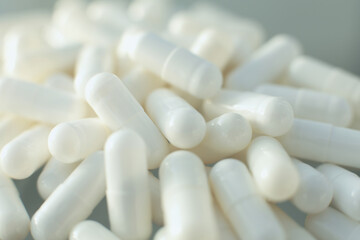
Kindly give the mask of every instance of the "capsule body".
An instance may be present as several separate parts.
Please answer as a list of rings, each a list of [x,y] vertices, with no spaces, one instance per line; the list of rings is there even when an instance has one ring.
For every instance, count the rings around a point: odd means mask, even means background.
[[[211,196],[204,165],[198,157],[190,152],[182,151],[177,151],[170,154],[165,158],[160,167],[160,178],[164,216],[167,238],[174,240],[180,240],[187,239],[191,240],[206,239],[218,239],[218,234]]]
[[[77,224],[72,230],[69,239],[72,240],[100,240],[98,239],[105,240],[121,240],[109,230],[104,227],[104,226],[97,222],[89,220],[87,220]]]
[[[148,167],[152,169],[158,167],[168,151],[168,144],[155,125],[146,114],[141,106],[131,94],[121,81],[114,75],[109,73],[101,73],[91,79],[87,86],[86,93],[86,99],[102,121],[112,130],[117,130],[124,127],[129,128],[137,132],[144,140],[147,146],[147,155]]]
[[[245,165],[240,161],[233,159],[225,159],[215,164],[210,173],[210,179],[212,188],[215,196],[224,213],[230,222],[237,234],[238,238],[253,240],[261,240],[265,239],[272,240],[284,240],[285,236],[284,232],[269,206],[265,201],[258,193],[255,185]]]
[[[205,100],[203,104],[202,111],[206,118],[212,119],[226,112],[235,112],[240,114],[246,118],[250,123],[254,131],[258,133],[273,136],[279,136],[285,134],[290,128],[293,121],[294,115],[291,105],[285,101],[279,98],[256,93],[250,92],[242,92],[230,90],[221,90],[220,93],[213,98]]]
[[[256,92],[264,94],[283,98],[290,103],[293,108],[295,117],[305,119],[329,123],[336,126],[345,127],[349,126],[353,119],[353,113],[352,108],[349,104],[346,99],[338,96],[306,89],[297,89],[292,87],[266,84],[258,86],[255,90]]]
[[[151,233],[151,211],[150,192],[148,178],[146,155],[146,145],[139,135],[133,131],[125,128],[114,133],[107,140],[105,146],[105,167],[107,187],[106,193],[108,206],[108,212],[110,221],[111,229],[118,237],[125,239],[148,239]]]
[[[298,119],[295,119],[292,127],[288,133],[278,138],[288,153],[294,157],[320,162],[324,162],[333,163],[346,166],[360,168],[360,163],[358,159],[360,152],[358,144],[360,140],[360,131],[346,128],[336,127],[329,124],[314,121]]]
[[[4,116],[0,121],[0,151],[4,145],[5,145],[14,138],[30,127],[33,123],[32,121],[25,119],[13,116]]]

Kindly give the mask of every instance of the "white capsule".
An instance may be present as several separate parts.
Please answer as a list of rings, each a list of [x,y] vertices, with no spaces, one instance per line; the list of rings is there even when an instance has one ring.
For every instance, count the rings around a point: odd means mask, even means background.
[[[78,165],[78,163],[71,163],[69,164],[63,163],[57,160],[53,157],[47,162],[47,164],[46,165],[39,176],[37,180],[37,189],[40,195],[44,200],[48,198],[51,194],[59,185],[65,181],[65,180],[72,172]]]
[[[202,115],[183,99],[171,91],[166,89],[159,89],[152,92],[147,99],[146,104],[146,109],[149,115],[170,143],[176,147],[185,149],[194,147],[202,141],[206,132],[206,123]]]
[[[351,107],[345,98],[339,97],[337,96],[306,89],[299,89],[291,87],[278,85],[268,84],[258,86],[255,90],[256,92],[282,98],[289,102],[293,108],[295,117],[329,123],[338,126],[342,126],[344,127],[349,126],[353,118],[353,112]]]
[[[89,82],[86,89],[86,99],[102,121],[112,130],[117,130],[124,127],[130,128],[138,133],[144,140],[147,146],[147,154],[148,166],[150,169],[157,168],[165,156],[168,152],[168,144],[155,125],[150,119],[136,100],[122,82],[115,75],[108,73],[101,73],[93,77]]]
[[[278,207],[276,205],[272,205],[272,210],[281,224],[283,228],[284,229],[288,240],[316,240],[314,236],[313,236],[305,229],[296,222]]]
[[[69,239],[72,240],[100,240],[98,239],[105,240],[121,240],[109,230],[99,223],[94,221],[88,220],[87,220],[77,224],[71,231]]]
[[[297,41],[290,37],[285,35],[278,35],[271,39],[254,53],[248,61],[231,72],[226,80],[225,87],[228,88],[238,90],[251,90],[261,84],[273,82],[283,74],[292,60],[301,53],[301,48],[297,42]]]
[[[100,119],[96,118],[87,118],[83,119],[61,123],[55,126],[51,131],[49,135],[48,141],[48,145],[50,153],[58,160],[64,163],[71,163],[82,160],[94,152],[102,149],[106,140],[108,136],[109,132],[107,128]]]
[[[358,175],[343,168],[330,164],[322,164],[317,169],[326,176],[331,183],[333,187],[334,191],[334,195],[332,203],[332,206],[339,210],[351,218],[357,221],[360,221],[360,179]]]
[[[284,240],[285,236],[284,232],[279,223],[264,199],[258,195],[257,189],[245,165],[240,161],[233,159],[226,159],[215,164],[210,173],[210,177],[211,185],[217,200],[219,203],[224,213],[229,220],[237,234],[238,238],[252,240]]]
[[[310,214],[314,214],[322,211],[328,207],[333,197],[333,188],[329,180],[320,172],[309,165],[300,161],[296,159],[293,159],[294,164],[298,171],[300,179],[299,186],[295,194],[291,200],[294,205],[303,212]]]
[[[333,126],[329,124],[314,121],[298,119],[294,119],[294,124],[288,133],[278,138],[288,153],[294,157],[320,162],[324,162],[333,163],[346,166],[360,168],[360,163],[359,159],[360,149],[358,144],[360,141],[360,131],[351,129]]]
[[[149,186],[150,190],[151,202],[151,207],[152,219],[155,224],[159,226],[163,226],[163,214],[162,207],[161,192],[159,179],[155,177],[152,173],[149,172],[148,177]]]
[[[294,115],[291,105],[283,99],[279,98],[251,92],[242,92],[230,90],[221,90],[214,98],[205,100],[203,104],[202,111],[207,119],[212,119],[224,113],[231,112],[235,112],[240,114],[246,118],[250,123],[254,131],[258,133],[273,136],[279,136],[285,134],[291,127],[293,121]]]
[[[235,113],[226,113],[216,118],[215,118],[207,123],[206,134],[202,142],[197,146],[190,150],[201,158],[205,164],[211,164],[224,158],[229,157],[242,150],[250,143],[252,135],[252,130],[250,125],[248,121],[243,117],[239,114]]]
[[[29,230],[29,224],[30,222],[28,214],[21,200],[18,192],[12,180],[5,176],[5,174],[0,171],[0,234],[0,239],[7,240],[21,240],[25,239],[28,234]]]
[[[7,78],[0,78],[0,112],[16,114],[23,117],[42,122],[55,124],[85,117],[88,112],[88,107],[85,102],[74,95],[57,89],[43,86],[33,83]]]
[[[46,240],[50,239],[57,240],[63,240],[67,239],[73,227],[79,222],[86,219],[105,195],[105,182],[104,161],[102,152],[96,152],[83,161],[60,186],[55,189],[55,190],[36,212],[32,218],[31,223],[31,232],[34,239],[41,240]]]
[[[218,204],[219,203],[214,203],[214,207],[215,215],[217,222],[219,232],[219,236],[221,236],[221,240],[238,240],[238,238],[234,230],[229,221],[222,210]]]
[[[13,178],[18,179],[24,179],[30,176],[39,168],[50,158],[50,154],[47,145],[47,141],[49,133],[50,133],[51,127],[44,125],[36,125],[18,136],[5,145],[1,151],[1,167],[4,173]]]
[[[62,73],[57,73],[50,76],[50,77],[46,79],[45,84],[47,86],[54,88],[72,93],[74,93],[74,85],[73,80],[69,75]]]
[[[306,229],[310,232],[319,240],[358,240],[360,235],[360,224],[357,222],[351,219],[334,209],[329,207],[326,210],[314,215],[310,215],[306,218],[305,225]]]
[[[162,200],[167,238],[173,240],[182,240],[187,239],[191,240],[206,239],[210,240],[214,239],[218,239],[218,234],[212,200],[204,165],[200,159],[192,153],[185,151],[177,151],[170,154],[165,158],[160,167],[160,176]]]
[[[84,97],[85,95],[85,89],[87,84],[92,77],[97,74],[103,72],[112,72],[113,66],[113,62],[111,50],[102,46],[90,45],[84,46],[79,54],[76,64],[75,74],[74,85],[76,91],[79,96]]]
[[[222,84],[222,76],[220,70],[211,63],[193,54],[187,50],[176,46],[171,43],[152,33],[148,32],[130,30],[126,33],[131,44],[127,46],[127,53],[132,60],[158,75],[165,81],[181,89],[182,89],[199,98],[206,98],[214,96],[220,89]]]
[[[116,132],[111,135],[106,142],[105,147],[105,167],[107,186],[106,193],[111,230],[118,236],[125,239],[148,239],[151,233],[151,211],[150,192],[148,180],[146,153],[146,145],[142,138],[135,132],[129,129],[124,129]]]
[[[25,119],[13,116],[4,116],[0,121],[0,150],[10,141],[18,135],[30,127],[33,123],[32,121]]]

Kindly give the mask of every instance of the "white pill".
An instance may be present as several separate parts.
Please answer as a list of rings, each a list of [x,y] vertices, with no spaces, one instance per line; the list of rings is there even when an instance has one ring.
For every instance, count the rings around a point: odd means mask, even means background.
[[[217,221],[219,236],[221,236],[221,240],[238,240],[238,238],[234,230],[229,221],[222,210],[218,204],[219,203],[214,203],[215,216]]]
[[[168,152],[168,144],[155,125],[146,114],[141,106],[131,94],[121,81],[115,75],[108,73],[102,73],[93,77],[89,82],[86,89],[86,99],[102,121],[112,130],[117,130],[124,127],[130,128],[138,133],[144,140],[147,146],[146,150],[147,154],[148,168],[152,169],[158,167],[165,156]]]
[[[57,125],[51,130],[48,141],[48,145],[50,153],[59,161],[66,163],[71,163],[82,160],[94,152],[102,149],[107,138],[109,133],[109,131],[102,121],[97,118],[86,118],[83,119],[66,122],[61,123]]]
[[[167,238],[173,240],[182,240],[187,239],[191,240],[204,239],[218,239],[218,234],[211,195],[204,166],[202,162],[197,156],[190,152],[184,151],[177,151],[170,154],[165,158],[160,167],[160,180],[161,184],[162,200]]]
[[[32,121],[25,119],[13,116],[4,116],[0,121],[0,150],[10,141],[18,135],[30,127],[33,123]]]
[[[73,163],[67,164],[59,161],[52,157],[47,163],[46,165],[39,176],[37,180],[37,189],[40,195],[44,200],[48,198],[51,194],[59,185],[65,181],[65,180],[72,172],[78,165],[78,163]]]
[[[219,203],[224,213],[229,220],[237,234],[238,238],[252,240],[284,240],[285,236],[284,232],[279,223],[264,199],[259,196],[255,185],[245,165],[240,161],[233,159],[226,159],[215,164],[210,173],[210,177],[211,185],[217,200]]]
[[[151,207],[152,219],[155,224],[159,226],[163,226],[163,216],[162,205],[161,194],[160,183],[159,179],[155,177],[152,173],[149,172],[148,177],[149,186],[150,190],[151,203]]]
[[[168,89],[161,88],[152,92],[147,99],[146,104],[146,109],[149,115],[170,143],[176,147],[185,149],[194,147],[202,141],[206,132],[206,123],[201,114],[183,99]]]
[[[19,135],[4,146],[1,152],[0,162],[3,172],[9,176],[15,179],[24,179],[30,176],[39,168],[50,158],[50,154],[47,145],[47,141],[49,133],[50,133],[51,127],[44,125],[36,125]]]
[[[46,79],[45,84],[47,86],[52,87],[57,89],[66,91],[72,93],[76,90],[74,90],[74,85],[73,80],[69,75],[62,73],[57,73],[50,76],[50,77]]]
[[[342,126],[344,127],[349,126],[353,118],[353,113],[352,108],[345,98],[339,97],[338,96],[307,89],[299,89],[291,87],[271,84],[259,85],[255,90],[256,92],[282,98],[289,102],[293,108],[295,117],[305,119],[329,123],[338,126]]]
[[[316,240],[314,236],[313,236],[306,230],[296,222],[278,207],[276,205],[272,205],[272,209],[277,218],[285,231],[288,240]]]
[[[220,89],[222,84],[222,76],[220,70],[213,64],[193,54],[187,50],[176,46],[171,43],[152,33],[140,31],[129,31],[124,34],[129,34],[132,40],[130,46],[127,46],[127,51],[130,59],[158,75],[165,81],[177,87],[182,89],[199,98],[206,98],[214,96]]]
[[[221,90],[215,97],[204,101],[202,111],[207,119],[212,119],[224,113],[231,112],[235,112],[240,114],[246,118],[250,123],[254,131],[258,133],[273,136],[279,136],[285,134],[291,128],[294,116],[292,108],[290,104],[281,98],[269,96],[257,93],[249,92],[244,92],[229,90]]]
[[[15,114],[23,117],[42,122],[55,124],[85,117],[88,112],[88,107],[84,101],[72,94],[56,89],[39,85],[33,83],[7,78],[0,78],[0,112]]]
[[[225,87],[228,88],[238,90],[253,90],[257,85],[276,81],[286,70],[291,61],[301,52],[301,48],[294,38],[284,35],[277,35],[271,39],[254,53],[249,60],[242,65],[232,71],[226,79]]]
[[[360,131],[340,127],[336,127],[329,124],[314,121],[299,119],[294,119],[293,125],[289,132],[278,138],[288,153],[294,157],[320,162],[324,162],[333,163],[346,166],[360,168],[360,163],[359,159],[360,151],[358,144],[360,140]]]
[[[294,205],[303,212],[310,214],[318,213],[322,211],[328,207],[333,197],[333,189],[332,185],[328,179],[320,172],[309,165],[300,161],[296,159],[292,159],[298,171],[300,179],[299,186],[295,194],[291,200]]]
[[[99,223],[94,221],[88,220],[87,220],[77,224],[72,230],[69,239],[72,240],[120,240],[116,235]]]
[[[75,89],[78,95],[84,97],[85,93],[85,89],[87,84],[92,77],[97,74],[103,72],[111,72],[113,68],[113,63],[112,54],[109,48],[104,47],[95,45],[85,45],[82,49],[78,56],[76,64],[74,84]]]
[[[105,143],[105,168],[107,188],[106,193],[111,230],[119,237],[125,239],[148,239],[151,233],[152,226],[151,223],[151,211],[150,192],[148,178],[146,154],[146,146],[144,141],[137,133],[132,130],[125,128],[112,134]]]
[[[339,210],[351,218],[357,221],[360,221],[360,178],[356,174],[338,166],[330,164],[322,164],[317,169],[326,176],[331,183],[333,187],[334,191],[334,195],[332,203],[332,206]]]
[[[334,209],[329,207],[324,211],[315,215],[310,215],[306,218],[305,225],[306,229],[310,232],[319,240],[358,240],[360,235],[360,224],[357,222],[351,219]]]
[[[7,240],[21,240],[25,239],[28,234],[29,230],[29,224],[30,222],[28,214],[21,200],[18,192],[12,180],[5,176],[5,174],[0,171],[0,234],[0,239]]]
[[[83,161],[60,186],[55,189],[55,190],[36,212],[32,218],[31,223],[31,232],[34,239],[41,240],[46,240],[50,239],[57,240],[63,240],[67,239],[73,227],[79,222],[86,219],[105,195],[105,181],[104,160],[102,152],[96,152]]]
[[[206,128],[206,134],[202,142],[197,146],[190,150],[201,158],[205,164],[211,164],[224,158],[229,157],[242,150],[250,143],[252,135],[252,130],[250,125],[248,121],[243,117],[239,114],[235,113],[226,113],[213,119],[207,123]]]

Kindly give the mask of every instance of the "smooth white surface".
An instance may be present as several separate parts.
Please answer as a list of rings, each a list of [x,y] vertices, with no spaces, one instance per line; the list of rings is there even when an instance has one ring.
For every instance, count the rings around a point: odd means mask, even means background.
[[[55,73],[46,79],[45,84],[47,86],[49,86],[57,89],[66,91],[72,93],[75,91],[74,88],[74,83],[72,77],[66,74],[62,73]]]
[[[291,105],[283,99],[252,92],[246,92],[230,90],[221,90],[215,97],[204,101],[202,108],[202,112],[207,119],[212,119],[224,113],[231,112],[235,112],[240,114],[246,118],[250,123],[253,129],[253,131],[258,133],[273,136],[279,136],[285,134],[290,128],[293,122],[294,114]]]
[[[110,73],[102,73],[94,76],[89,82],[86,89],[86,99],[90,105],[102,121],[112,130],[117,130],[126,127],[136,131],[144,140],[147,146],[146,150],[147,154],[148,168],[152,169],[158,167],[165,156],[168,152],[168,143],[157,128],[144,111],[140,104],[136,100],[122,82],[114,75]]]
[[[104,226],[97,222],[89,220],[78,223],[72,230],[69,239],[72,240],[121,240],[109,230],[104,227]]]
[[[155,224],[159,226],[163,226],[163,212],[162,208],[161,191],[160,183],[159,179],[155,177],[152,173],[149,172],[148,177],[149,186],[150,190],[151,204],[151,209],[152,219]]]
[[[163,89],[158,89],[152,92],[147,99],[146,104],[146,109],[149,115],[170,143],[176,147],[186,149],[194,147],[202,141],[206,132],[206,123],[201,114],[183,99],[170,90],[162,88]]]
[[[237,240],[238,238],[234,230],[234,229],[224,213],[216,201],[214,199],[214,203],[215,217],[216,217],[219,234],[221,240]]]
[[[125,128],[115,132],[107,140],[105,146],[105,162],[106,184],[107,189],[106,193],[111,230],[119,237],[125,239],[148,239],[151,233],[151,211],[150,192],[148,178],[146,152],[146,146],[144,141],[137,133],[129,129]]]
[[[0,119],[0,149],[10,141],[18,135],[30,127],[33,123],[32,121],[25,119],[13,116],[5,116]]]
[[[285,240],[285,234],[280,224],[266,202],[259,194],[251,176],[246,167],[242,162],[234,159],[225,159],[215,164],[210,173],[210,180],[212,189],[216,198],[224,213],[229,220],[237,234],[238,238],[252,240]]]

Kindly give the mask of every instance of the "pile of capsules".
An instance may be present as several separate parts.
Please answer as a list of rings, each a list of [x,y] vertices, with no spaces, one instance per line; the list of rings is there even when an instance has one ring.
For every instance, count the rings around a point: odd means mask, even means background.
[[[1,70],[0,85],[0,240],[24,240],[30,232],[34,240],[146,240],[153,234],[155,240],[360,240],[360,177],[351,171],[360,167],[360,131],[355,130],[360,124],[360,82],[358,77],[303,54],[301,47],[295,39],[286,35],[277,35],[264,42],[264,31],[258,23],[237,16],[209,3],[196,3],[185,9],[168,0],[138,0],[131,2],[102,0],[87,2],[76,0],[64,0],[57,3],[52,14],[45,12],[30,12],[4,17],[0,21]],[[26,181],[39,170],[36,189],[45,201],[30,219],[12,179]],[[97,222],[86,220],[105,196],[111,229]],[[307,215],[304,227],[295,221],[276,204],[288,201]],[[156,233],[152,233],[152,223],[158,226]]]

